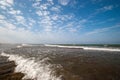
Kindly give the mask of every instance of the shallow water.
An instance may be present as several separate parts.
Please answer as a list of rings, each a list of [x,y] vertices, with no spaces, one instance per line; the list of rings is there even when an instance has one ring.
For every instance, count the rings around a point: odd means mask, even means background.
[[[78,48],[72,48],[54,47],[45,46],[41,45],[43,46],[25,46],[17,48],[13,48],[5,49],[1,54],[1,55],[10,57],[9,58],[9,60],[13,60],[17,63],[16,72],[21,72],[25,74],[25,77],[22,79],[26,79],[43,80],[119,80],[120,78],[120,52],[108,51],[86,50]]]

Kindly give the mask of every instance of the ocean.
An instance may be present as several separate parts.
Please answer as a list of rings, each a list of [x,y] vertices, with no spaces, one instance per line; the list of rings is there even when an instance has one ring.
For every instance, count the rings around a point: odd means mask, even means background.
[[[20,44],[0,44],[0,55],[9,57],[8,60],[13,61],[15,61],[16,65],[15,72],[21,72],[25,74],[25,75],[22,80],[26,79],[37,80],[120,80],[120,46],[118,45],[94,45],[90,44],[80,45],[67,45],[63,44],[51,45],[45,44],[47,45]]]

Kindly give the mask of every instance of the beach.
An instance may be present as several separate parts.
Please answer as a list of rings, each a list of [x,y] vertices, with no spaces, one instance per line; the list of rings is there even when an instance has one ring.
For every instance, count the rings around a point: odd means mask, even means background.
[[[24,74],[23,80],[27,79],[38,80],[119,80],[120,78],[120,52],[118,51],[110,51],[92,50],[86,50],[82,48],[73,48],[61,47],[51,46],[53,47],[41,45],[36,45],[38,46],[29,46],[15,47],[4,49],[2,49],[1,56],[7,56],[9,61],[14,61],[16,65],[14,72],[20,72]]]

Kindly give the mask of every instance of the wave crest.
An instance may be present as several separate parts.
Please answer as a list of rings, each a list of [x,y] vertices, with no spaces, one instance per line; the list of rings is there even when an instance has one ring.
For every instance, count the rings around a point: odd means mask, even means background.
[[[50,67],[53,65],[49,64],[44,64],[45,61],[49,59],[50,58],[45,58],[39,61],[35,61],[34,57],[32,58],[23,58],[22,56],[11,54],[7,54],[3,52],[0,54],[3,56],[8,56],[9,58],[7,59],[11,60],[16,61],[14,62],[18,65],[17,66],[15,70],[15,72],[21,72],[25,74],[25,77],[24,75],[23,79],[27,79],[40,80],[61,80],[60,77],[56,77],[53,73],[52,75],[53,71]]]

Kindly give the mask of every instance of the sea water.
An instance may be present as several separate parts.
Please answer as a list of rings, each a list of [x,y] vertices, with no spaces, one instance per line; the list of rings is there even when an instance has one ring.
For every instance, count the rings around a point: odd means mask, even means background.
[[[11,47],[10,48],[10,44],[8,48],[1,48],[1,54],[2,56],[6,56],[10,57],[7,59],[11,60],[15,61],[15,62],[17,65],[15,72],[21,72],[25,74],[26,75],[22,78],[24,79],[43,80],[99,80],[97,79],[104,80],[108,80],[112,79],[119,80],[120,78],[120,49],[115,47],[116,48],[102,47],[78,46],[74,46],[56,45],[31,45],[23,44],[21,45],[15,45]]]

